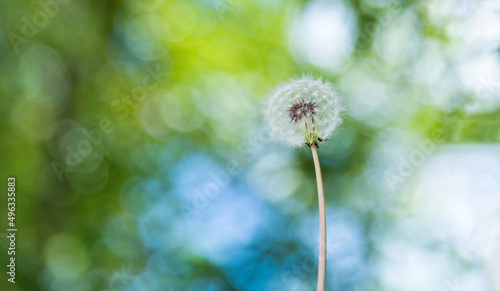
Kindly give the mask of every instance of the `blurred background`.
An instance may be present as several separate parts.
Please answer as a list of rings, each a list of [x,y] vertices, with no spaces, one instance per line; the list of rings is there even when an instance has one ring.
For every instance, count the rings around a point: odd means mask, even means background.
[[[259,290],[315,290],[318,246],[318,209],[314,170],[309,148],[294,149],[274,141],[262,125],[263,102],[272,87],[292,76],[310,73],[332,81],[345,98],[344,122],[335,137],[322,144],[319,151],[326,193],[328,230],[327,290],[439,290],[500,291],[500,13],[500,1],[450,0],[401,1],[381,0],[338,1],[314,0],[198,0],[96,1],[57,0],[27,1],[2,0],[0,12],[0,172],[6,188],[7,177],[16,176],[17,267],[15,284],[7,282],[7,267],[2,267],[0,290]],[[0,259],[7,266],[7,195],[1,200]]]

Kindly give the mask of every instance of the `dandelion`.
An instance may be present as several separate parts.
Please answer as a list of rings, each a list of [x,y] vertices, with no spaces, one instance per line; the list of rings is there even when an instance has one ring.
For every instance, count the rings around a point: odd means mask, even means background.
[[[293,146],[299,146],[306,145],[311,148],[315,167],[318,195],[320,226],[320,249],[318,267],[318,274],[317,291],[323,291],[325,286],[326,256],[326,215],[323,184],[317,149],[320,143],[326,140],[342,122],[340,115],[342,108],[340,97],[331,84],[321,79],[305,75],[299,78],[295,78],[284,84],[277,86],[272,92],[268,102],[265,114],[266,122],[273,136]]]
[[[342,108],[340,97],[329,82],[306,75],[300,78],[293,79],[287,83],[276,87],[271,94],[265,114],[267,124],[270,129],[273,136],[293,146],[302,146],[304,143],[310,147],[314,145],[318,148],[318,143],[327,139],[342,122],[340,115]]]

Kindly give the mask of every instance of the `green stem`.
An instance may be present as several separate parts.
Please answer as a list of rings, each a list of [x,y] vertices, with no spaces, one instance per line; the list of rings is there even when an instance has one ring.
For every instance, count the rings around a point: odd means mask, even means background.
[[[315,168],[316,177],[318,193],[319,212],[320,224],[320,246],[318,268],[317,291],[324,291],[325,286],[326,266],[326,214],[324,193],[321,170],[319,160],[317,149],[315,145],[311,146]]]

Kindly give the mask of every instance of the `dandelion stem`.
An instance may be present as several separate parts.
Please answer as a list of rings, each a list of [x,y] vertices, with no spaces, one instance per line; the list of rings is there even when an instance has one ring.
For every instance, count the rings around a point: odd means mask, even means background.
[[[314,143],[311,147],[315,168],[316,177],[318,193],[319,212],[320,224],[320,246],[318,268],[317,291],[324,291],[325,285],[326,259],[326,215],[324,193],[321,171],[317,149]]]

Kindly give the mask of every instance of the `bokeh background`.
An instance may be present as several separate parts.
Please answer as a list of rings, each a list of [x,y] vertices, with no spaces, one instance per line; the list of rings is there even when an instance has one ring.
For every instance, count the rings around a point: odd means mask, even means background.
[[[307,72],[332,81],[345,98],[344,122],[333,139],[321,144],[320,153],[326,191],[328,230],[327,290],[439,290],[500,291],[500,60],[500,1],[450,0],[399,1],[383,0],[332,1],[266,0],[121,0],[99,1],[54,0],[30,1],[1,0],[0,4],[0,173],[7,189],[7,177],[17,177],[17,284],[7,283],[7,267],[2,267],[0,290],[265,290],[315,290],[318,236],[318,205],[311,153],[308,148],[290,148],[274,141],[262,125],[263,102],[273,85]],[[3,266],[8,263],[6,233],[7,223],[6,194],[0,204],[0,258]]]

